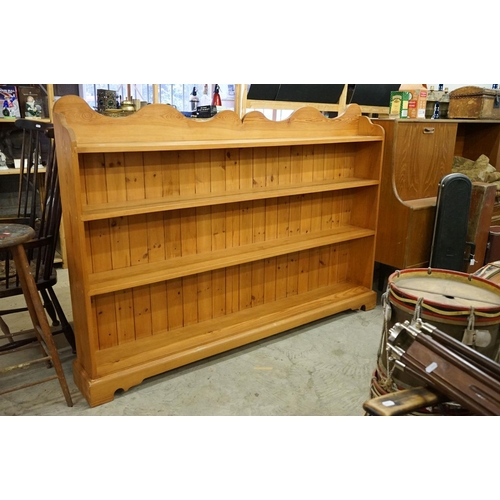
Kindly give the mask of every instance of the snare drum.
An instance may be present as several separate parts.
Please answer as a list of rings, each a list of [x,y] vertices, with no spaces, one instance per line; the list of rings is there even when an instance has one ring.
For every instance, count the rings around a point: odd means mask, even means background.
[[[384,325],[378,362],[378,370],[387,390],[387,380],[391,381],[393,390],[418,386],[423,384],[399,369],[393,367],[387,357],[386,347],[388,330],[397,323],[411,322],[420,318],[424,321],[433,325],[454,338],[468,345],[489,358],[498,361],[500,342],[500,285],[484,278],[455,271],[435,269],[409,269],[395,272],[389,277],[387,291],[384,297]]]

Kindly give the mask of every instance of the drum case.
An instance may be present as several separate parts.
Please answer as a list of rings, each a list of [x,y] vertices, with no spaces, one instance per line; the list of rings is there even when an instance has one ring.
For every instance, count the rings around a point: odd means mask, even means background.
[[[459,173],[453,173],[444,176],[439,184],[438,189],[434,230],[431,248],[430,267],[458,271],[463,271],[466,264],[475,253],[475,242],[467,242],[468,223],[472,192],[472,182],[466,175]],[[465,256],[467,247],[469,248],[469,257]]]

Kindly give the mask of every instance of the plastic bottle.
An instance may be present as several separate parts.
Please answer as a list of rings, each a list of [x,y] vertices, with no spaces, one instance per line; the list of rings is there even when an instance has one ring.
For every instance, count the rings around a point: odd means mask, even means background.
[[[208,91],[208,84],[204,84],[203,91],[202,95],[199,102],[199,106],[206,106],[211,104],[211,100]]]

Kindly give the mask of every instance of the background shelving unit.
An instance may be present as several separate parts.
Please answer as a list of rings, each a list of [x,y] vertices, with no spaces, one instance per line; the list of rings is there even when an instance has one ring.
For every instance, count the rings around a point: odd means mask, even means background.
[[[359,86],[347,84],[339,84],[344,87],[337,99],[330,95],[326,95],[320,92],[313,92],[314,98],[307,101],[301,101],[297,99],[277,99],[273,100],[267,99],[257,99],[249,96],[249,84],[237,84],[235,95],[235,110],[240,116],[244,116],[248,111],[255,110],[271,110],[276,111],[280,110],[285,111],[296,110],[305,106],[314,108],[322,112],[343,114],[353,95],[353,103],[359,103],[362,113],[369,115],[375,114],[380,115],[388,115],[389,111],[389,95],[384,99],[388,104],[380,105],[375,105],[372,103],[380,100],[380,95],[377,94],[380,90],[375,91],[376,84],[372,86],[362,85],[362,87],[373,87],[375,93],[368,100],[371,104],[366,104],[357,101],[357,95],[355,89]],[[328,85],[313,85],[310,87],[331,87]],[[302,91],[301,94],[311,96],[311,92]],[[362,100],[367,98],[365,89],[365,94]],[[300,84],[294,87],[301,87]]]

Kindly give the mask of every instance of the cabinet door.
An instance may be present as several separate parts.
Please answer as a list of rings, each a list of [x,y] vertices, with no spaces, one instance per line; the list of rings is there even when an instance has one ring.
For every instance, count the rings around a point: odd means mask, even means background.
[[[413,122],[405,123],[399,122],[397,128],[394,161],[396,190],[403,201],[437,196],[438,185],[442,177],[451,172],[453,160],[457,127],[456,123],[417,123]]]

